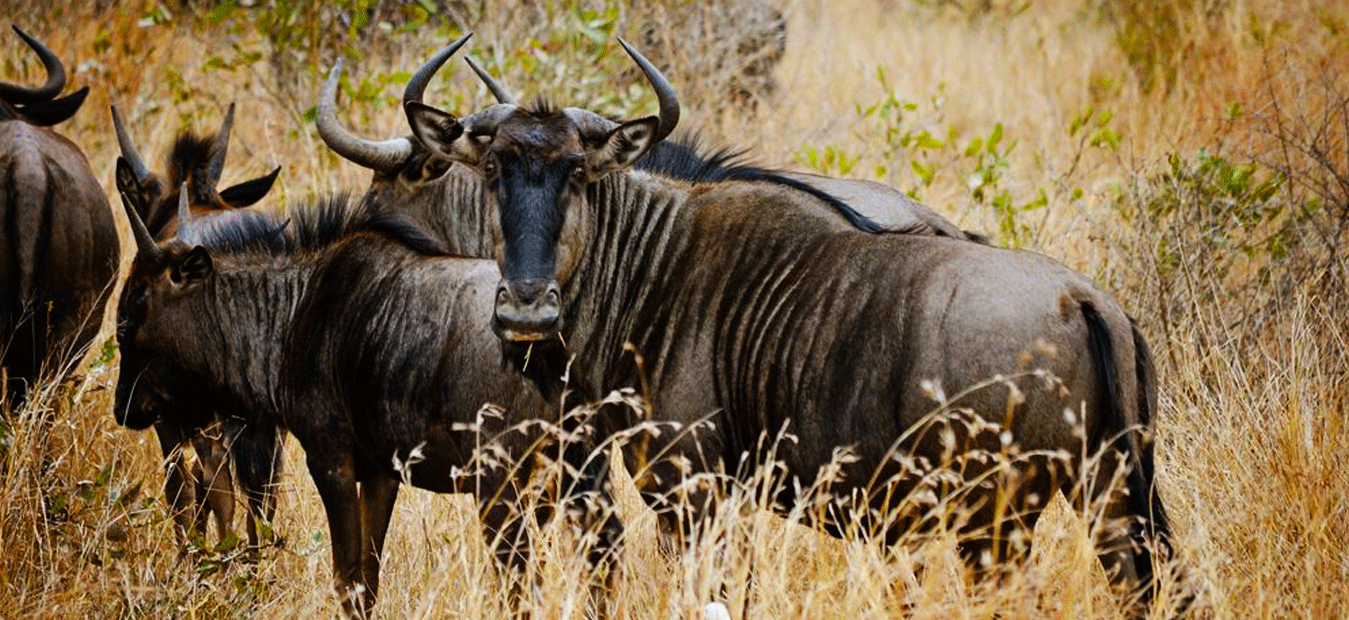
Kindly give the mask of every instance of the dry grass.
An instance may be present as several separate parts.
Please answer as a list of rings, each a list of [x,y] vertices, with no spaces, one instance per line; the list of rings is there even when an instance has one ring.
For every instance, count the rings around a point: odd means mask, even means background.
[[[1201,146],[1264,162],[1279,162],[1267,123],[1275,101],[1317,107],[1308,87],[1346,74],[1345,9],[1326,3],[1249,0],[1142,3],[1174,12],[1173,55],[1149,78],[1129,58],[1104,10],[1111,2],[988,3],[991,12],[972,15],[953,7],[975,3],[783,0],[789,30],[776,92],[749,108],[716,104],[727,76],[670,72],[688,103],[685,119],[716,143],[751,145],[766,163],[791,163],[802,145],[832,146],[860,160],[852,174],[873,177],[875,167],[968,229],[998,230],[1000,219],[967,190],[968,165],[956,155],[924,186],[858,111],[887,97],[875,75],[880,66],[899,99],[919,105],[904,121],[943,139],[955,130],[961,147],[1001,123],[1016,142],[999,183],[1021,204],[1046,189],[1048,207],[1018,216],[1032,231],[1028,243],[1105,282],[1140,316],[1157,352],[1161,374],[1159,483],[1174,520],[1181,558],[1199,593],[1195,612],[1213,618],[1349,618],[1349,422],[1345,422],[1349,335],[1343,312],[1343,258],[1329,257],[1327,277],[1292,283],[1262,305],[1258,322],[1242,318],[1224,296],[1230,284],[1201,271],[1181,274],[1188,286],[1172,287],[1153,257],[1162,228],[1121,216],[1174,152],[1189,156]],[[109,415],[116,367],[95,366],[74,394],[54,394],[50,411],[16,413],[0,474],[0,618],[130,617],[257,618],[322,617],[333,613],[326,520],[293,441],[276,526],[287,542],[250,562],[223,552],[180,556],[161,508],[158,446],[151,434],[121,430]],[[631,532],[612,595],[619,617],[700,617],[702,604],[726,595],[738,610],[753,574],[750,618],[1117,618],[1120,607],[1106,591],[1088,544],[1088,526],[1058,504],[1036,533],[1034,557],[1025,569],[996,584],[975,581],[960,563],[952,539],[939,533],[888,550],[861,542],[842,542],[764,514],[753,499],[729,503],[709,521],[696,553],[672,557],[659,553],[651,518],[629,493],[621,498]],[[251,30],[191,24],[205,12],[173,14],[162,24],[138,24],[146,14],[179,6],[124,3],[96,15],[92,6],[46,16],[47,3],[19,2],[35,16],[23,24],[70,63],[73,84],[94,87],[84,109],[60,130],[84,148],[100,181],[111,190],[116,149],[106,105],[117,101],[152,166],[181,127],[213,130],[230,100],[240,105],[225,183],[285,165],[274,203],[368,183],[368,174],[329,155],[303,117],[326,59],[300,56],[278,81],[278,66],[265,59],[230,70],[206,70],[209,58],[268,48]],[[392,523],[380,610],[382,617],[505,617],[506,593],[466,499],[405,490]],[[516,90],[624,112],[650,104],[649,94],[609,79],[627,68],[609,47],[600,57],[570,34],[583,18],[565,10],[487,8],[474,12],[475,48]],[[569,529],[550,523],[534,541],[541,586],[530,598],[538,617],[581,617],[588,574]],[[356,79],[407,70],[448,38],[430,28],[371,39]],[[381,98],[353,104],[344,98],[350,123],[372,137],[407,133],[397,109]],[[485,93],[459,64],[438,79],[428,98],[462,112],[485,103]],[[1066,129],[1087,107],[1114,113],[1109,125],[1122,137],[1116,149],[1085,146]],[[40,69],[11,37],[5,37],[4,79],[37,81]],[[1169,320],[1164,339],[1153,311],[1162,305],[1186,309]],[[648,14],[624,8],[617,17],[620,33]],[[1240,101],[1251,120],[1229,119],[1230,103]]]

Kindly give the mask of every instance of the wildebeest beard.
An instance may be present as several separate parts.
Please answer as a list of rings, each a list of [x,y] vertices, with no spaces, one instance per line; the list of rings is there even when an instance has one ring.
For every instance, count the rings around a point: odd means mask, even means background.
[[[524,342],[501,340],[502,367],[515,369],[536,386],[545,399],[551,401],[559,397],[566,383],[563,379],[567,374],[569,359],[566,348],[561,341],[555,339]],[[588,390],[582,389],[578,393],[589,393]]]

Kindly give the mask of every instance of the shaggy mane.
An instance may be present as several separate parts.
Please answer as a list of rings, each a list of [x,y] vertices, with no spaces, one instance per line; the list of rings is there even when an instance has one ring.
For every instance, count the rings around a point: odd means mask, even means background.
[[[661,141],[634,164],[635,168],[655,174],[696,184],[729,181],[758,181],[789,187],[806,193],[826,203],[859,230],[871,233],[891,232],[838,198],[807,183],[787,177],[782,172],[753,165],[748,156],[748,149],[724,148],[706,149],[697,135],[686,135],[678,138]]]
[[[286,219],[255,211],[235,211],[232,217],[219,218],[215,224],[201,234],[200,244],[211,250],[229,254],[258,253],[277,256],[318,251],[334,244],[351,235],[362,233],[373,233],[386,237],[422,255],[448,255],[445,247],[410,219],[384,208],[374,199],[355,199],[344,193],[315,199],[311,202],[292,205]]]
[[[184,131],[176,137],[169,152],[167,164],[168,187],[172,190],[177,189],[181,183],[189,181],[191,176],[204,173],[215,153],[215,134],[202,136],[190,131]]]

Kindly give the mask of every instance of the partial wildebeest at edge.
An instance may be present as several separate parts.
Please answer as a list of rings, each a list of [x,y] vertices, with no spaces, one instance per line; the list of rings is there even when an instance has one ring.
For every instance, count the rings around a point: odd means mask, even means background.
[[[331,71],[317,101],[317,128],[322,139],[335,153],[374,172],[369,192],[409,215],[446,243],[451,251],[469,256],[488,257],[494,253],[489,222],[495,211],[477,175],[426,148],[413,137],[397,137],[380,141],[362,139],[344,128],[338,120],[335,101],[343,65],[340,59]],[[858,225],[873,226],[873,220],[888,229],[966,239],[974,238],[923,205],[893,188],[865,181],[832,178],[801,173],[782,173],[746,164],[741,150],[721,149],[704,152],[691,136],[679,142],[662,142],[641,157],[634,167],[662,176],[693,183],[733,181],[757,181],[795,188],[824,200],[838,202],[831,194],[847,198],[850,205],[868,217],[856,221]],[[410,78],[403,95],[403,102],[420,102],[431,78],[471,35],[464,35],[424,63]],[[475,62],[465,59],[501,103],[512,103],[512,96]]]
[[[188,541],[196,534],[204,534],[209,515],[215,514],[217,534],[222,540],[230,534],[234,512],[234,472],[249,508],[246,526],[249,544],[261,543],[255,520],[271,521],[275,505],[273,486],[280,471],[283,438],[274,426],[243,425],[243,416],[236,411],[217,411],[221,423],[205,432],[173,426],[171,415],[156,425],[156,434],[166,461],[165,495],[181,538]],[[169,152],[164,173],[155,174],[144,164],[115,105],[110,109],[122,156],[118,161],[116,179],[119,193],[127,197],[156,239],[181,238],[191,240],[209,234],[214,228],[242,218],[270,218],[248,207],[264,198],[279,175],[280,167],[263,176],[218,191],[234,117],[234,104],[230,105],[220,130],[214,136],[200,136],[188,131],[177,136]],[[190,441],[199,459],[190,466],[182,451]]]
[[[642,454],[624,453],[643,493],[670,531],[687,531],[671,498],[682,495],[695,508],[714,500],[713,491],[683,485],[690,471],[752,472],[763,440],[787,432],[800,440],[778,444],[773,457],[787,482],[778,501],[787,508],[826,470],[841,510],[823,524],[838,533],[880,515],[887,540],[922,524],[922,515],[902,510],[914,501],[906,461],[944,462],[942,432],[917,432],[933,408],[927,381],[939,382],[960,406],[1005,429],[990,446],[974,440],[965,448],[999,453],[1002,435],[1022,453],[1067,453],[1068,468],[1058,476],[1050,465],[1008,472],[1022,478],[1007,505],[979,485],[964,497],[973,512],[964,544],[971,557],[1007,557],[1009,528],[1030,525],[1056,488],[1092,501],[1120,465],[1127,464],[1126,493],[1104,498],[1108,518],[1129,520],[1097,542],[1113,579],[1151,596],[1153,558],[1147,538],[1169,539],[1166,514],[1153,484],[1151,417],[1156,408],[1155,374],[1146,343],[1118,303],[1084,277],[1045,257],[931,235],[879,234],[858,229],[855,214],[792,188],[745,182],[693,185],[631,169],[636,162],[673,130],[680,108],[673,88],[654,66],[624,44],[659,96],[660,116],[618,123],[581,109],[499,104],[461,119],[416,101],[404,104],[415,134],[424,145],[474,170],[483,180],[496,215],[489,218],[503,277],[495,298],[494,329],[507,345],[564,341],[573,384],[595,396],[626,386],[644,386],[656,420],[679,423],[687,431],[651,438],[650,452],[675,456],[641,466]],[[601,418],[599,438],[632,425],[632,418]],[[1107,450],[1098,477],[1083,471],[1083,455]],[[1081,412],[1081,439],[1064,411]],[[1001,389],[966,390],[1000,376]],[[852,457],[836,462],[840,448]]]
[[[46,83],[34,89],[0,82],[0,354],[0,376],[9,376],[1,396],[12,410],[42,373],[59,374],[82,352],[99,330],[104,305],[116,272],[119,243],[111,210],[83,152],[72,142],[47,127],[69,119],[84,101],[89,87],[57,99],[66,82],[63,64],[49,49],[14,26],[14,30],[40,58],[48,76]]]
[[[380,554],[400,480],[437,492],[473,492],[478,499],[485,533],[499,560],[521,568],[528,546],[515,501],[534,467],[525,458],[550,445],[553,435],[540,422],[560,419],[555,397],[547,401],[531,380],[501,364],[501,346],[488,321],[499,273],[492,261],[443,256],[443,247],[401,215],[386,215],[370,201],[358,204],[339,199],[289,209],[290,225],[257,219],[231,221],[200,236],[195,246],[174,238],[157,246],[128,202],[138,251],[119,306],[122,371],[115,398],[118,423],[140,429],[162,420],[187,429],[211,423],[209,403],[225,401],[251,425],[285,427],[300,443],[329,520],[336,587],[348,614],[365,615],[379,587]],[[500,416],[479,413],[487,402],[502,407]],[[564,469],[558,489],[572,488]]]

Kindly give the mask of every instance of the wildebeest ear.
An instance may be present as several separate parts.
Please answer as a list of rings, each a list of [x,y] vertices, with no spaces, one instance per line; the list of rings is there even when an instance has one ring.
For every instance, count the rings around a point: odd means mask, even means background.
[[[179,261],[173,265],[170,276],[174,284],[183,285],[198,282],[205,279],[212,273],[213,267],[212,259],[206,249],[201,246],[195,246]]]
[[[236,208],[247,207],[261,200],[271,189],[282,167],[278,167],[266,175],[234,185],[221,191],[220,195],[224,202],[231,207]]]
[[[587,172],[591,181],[597,180],[613,171],[629,167],[653,146],[655,133],[659,126],[659,118],[653,116],[627,122],[614,129],[609,135],[603,144],[587,153],[586,158]]]
[[[131,205],[142,218],[147,218],[149,206],[141,186],[129,162],[122,157],[118,157],[116,164],[116,185],[119,192],[126,196]]]
[[[404,103],[406,115],[416,139],[429,149],[444,157],[472,164],[476,161],[467,161],[464,150],[455,148],[455,143],[463,133],[463,127],[454,115],[417,101],[409,101]]]
[[[64,97],[41,103],[24,106],[21,111],[22,116],[30,123],[40,126],[50,126],[63,122],[73,116],[78,110],[89,93],[89,87],[86,86]]]

